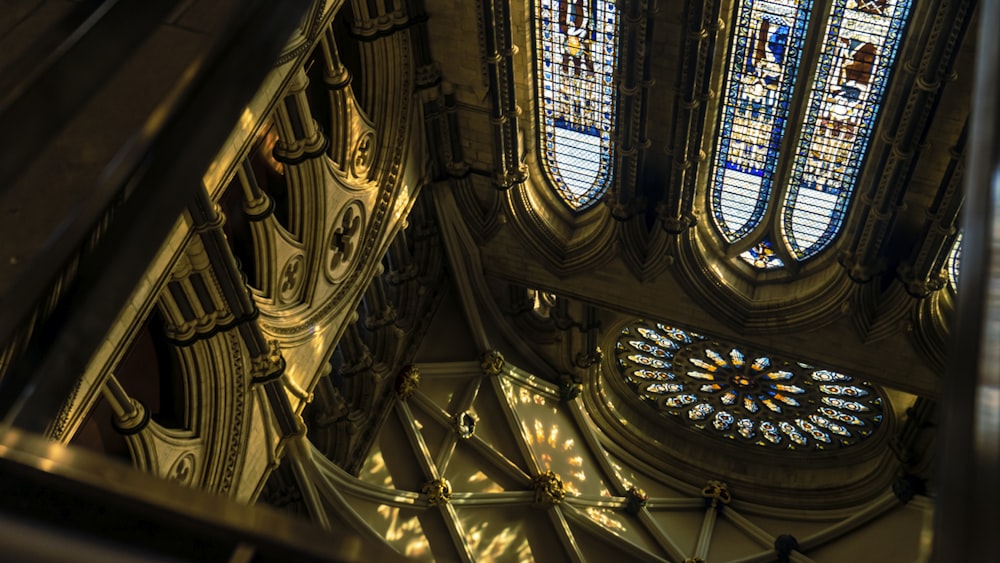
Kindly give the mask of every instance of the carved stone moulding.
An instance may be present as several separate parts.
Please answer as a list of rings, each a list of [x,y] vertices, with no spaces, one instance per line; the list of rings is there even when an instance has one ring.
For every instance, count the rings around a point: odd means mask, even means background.
[[[330,281],[335,283],[343,279],[356,261],[361,240],[364,234],[365,226],[365,214],[364,207],[361,201],[353,200],[343,207],[334,221],[328,239],[326,261],[326,273]]]

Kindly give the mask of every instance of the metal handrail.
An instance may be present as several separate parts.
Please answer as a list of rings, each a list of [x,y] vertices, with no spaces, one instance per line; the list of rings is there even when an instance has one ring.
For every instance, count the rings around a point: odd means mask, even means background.
[[[184,208],[192,202],[204,173],[309,7],[311,0],[288,0],[281,2],[254,0],[231,3],[224,28],[216,30],[208,48],[191,59],[182,77],[126,145],[122,146],[85,202],[51,234],[43,249],[18,271],[17,279],[0,287],[0,345],[6,345],[31,317],[66,267],[88,245],[95,226],[100,224],[111,206],[117,205],[113,220],[90,254],[82,258],[72,284],[63,290],[57,306],[0,383],[0,416],[17,426],[41,433],[52,420],[92,353],[110,329]],[[129,10],[146,10],[149,3],[123,0],[118,5]],[[115,27],[94,26],[92,33],[116,33]],[[115,21],[127,27],[127,17]],[[48,87],[59,88],[58,81]]]
[[[15,429],[0,428],[0,471],[5,476],[0,485],[0,522],[9,521],[37,534],[38,540],[23,536],[13,539],[9,533],[0,535],[0,552],[11,555],[11,547],[35,560],[73,560],[92,560],[79,553],[69,558],[60,557],[56,546],[36,542],[67,537],[71,544],[97,554],[117,554],[114,560],[141,561],[153,557],[185,560],[188,553],[249,552],[266,561],[326,561],[397,560],[395,554],[364,540],[351,530],[325,531],[314,524],[265,507],[244,505],[218,495],[210,494],[153,476],[95,453],[57,444]],[[57,498],[56,507],[39,502],[46,498]],[[167,541],[143,537],[144,530]]]

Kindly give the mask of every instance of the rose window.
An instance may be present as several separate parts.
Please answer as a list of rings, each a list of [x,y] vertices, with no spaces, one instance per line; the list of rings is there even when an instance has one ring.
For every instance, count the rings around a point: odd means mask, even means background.
[[[639,321],[624,329],[617,342],[617,362],[625,379],[643,400],[668,416],[695,428],[738,442],[764,447],[803,450],[826,450],[852,445],[872,434],[883,419],[883,401],[875,387],[847,375],[797,362],[781,359],[769,354],[750,353],[736,345],[708,339],[703,335],[658,323]]]

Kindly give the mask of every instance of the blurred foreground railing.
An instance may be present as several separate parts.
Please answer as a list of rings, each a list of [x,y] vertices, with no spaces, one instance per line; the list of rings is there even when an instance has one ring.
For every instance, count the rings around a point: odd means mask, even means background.
[[[0,188],[0,418],[14,426],[40,433],[52,422],[95,350],[103,340],[184,209],[192,202],[206,170],[313,2],[309,0],[107,0],[103,2],[82,2],[41,29],[0,19],[12,31],[0,37],[0,95],[0,130],[5,132],[0,160],[4,181]],[[29,17],[75,3],[41,1]]]
[[[248,506],[155,477],[91,452],[65,447],[17,430],[0,429],[0,538],[0,550],[5,561],[345,561],[387,560],[391,554],[375,551],[353,532],[333,533],[265,507]]]

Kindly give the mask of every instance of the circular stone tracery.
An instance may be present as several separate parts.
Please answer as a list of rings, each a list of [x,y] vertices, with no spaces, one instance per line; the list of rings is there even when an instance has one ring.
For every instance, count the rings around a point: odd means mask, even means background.
[[[853,445],[872,434],[884,418],[882,400],[876,389],[847,375],[763,354],[748,355],[737,346],[710,340],[703,335],[658,323],[639,321],[622,330],[616,345],[617,362],[624,378],[645,402],[680,422],[738,442],[766,447],[801,450],[825,450]]]

